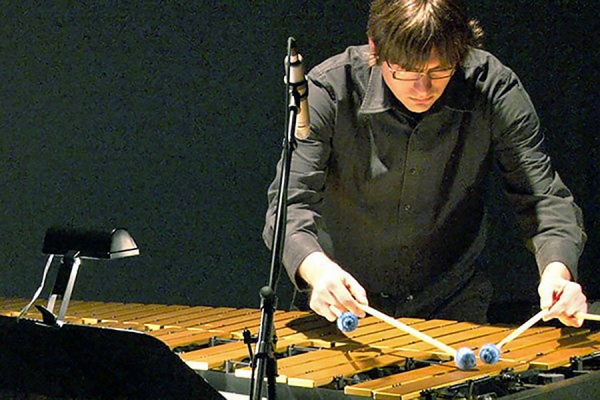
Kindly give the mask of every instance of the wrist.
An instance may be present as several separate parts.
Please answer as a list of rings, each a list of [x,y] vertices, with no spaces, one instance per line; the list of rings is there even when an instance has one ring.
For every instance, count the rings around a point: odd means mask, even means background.
[[[561,262],[556,261],[548,264],[545,268],[541,276],[541,280],[548,279],[559,279],[569,280],[573,279],[569,270],[565,264]]]
[[[315,252],[308,255],[300,264],[297,271],[297,276],[305,281],[309,286],[313,287],[315,283],[319,281],[323,275],[325,275],[335,269],[340,269],[340,267],[336,264],[323,252]]]

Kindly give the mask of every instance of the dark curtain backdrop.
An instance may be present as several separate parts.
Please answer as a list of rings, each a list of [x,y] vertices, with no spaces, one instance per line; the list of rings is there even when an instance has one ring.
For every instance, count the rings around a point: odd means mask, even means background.
[[[142,250],[140,257],[111,261],[83,261],[73,298],[87,300],[191,304],[258,307],[258,289],[268,282],[270,256],[261,239],[266,200],[265,192],[280,153],[285,121],[283,64],[288,36],[294,36],[309,67],[353,44],[364,44],[368,1],[230,1],[54,2],[4,2],[0,14],[0,144],[2,183],[0,194],[0,296],[31,297],[40,282],[45,259],[41,251],[45,229],[55,224],[128,229]],[[548,2],[472,0],[472,10],[486,29],[486,46],[519,74],[536,105],[548,134],[549,150],[564,180],[569,184],[585,212],[589,241],[581,266],[581,280],[592,298],[599,296],[595,268],[600,246],[598,178],[598,16],[596,0],[557,0]],[[498,301],[535,301],[536,267],[517,237],[514,223],[496,184],[490,190],[493,234],[486,254]],[[279,286],[280,306],[286,307],[292,288],[284,275]],[[42,296],[47,296],[53,282],[52,273]]]

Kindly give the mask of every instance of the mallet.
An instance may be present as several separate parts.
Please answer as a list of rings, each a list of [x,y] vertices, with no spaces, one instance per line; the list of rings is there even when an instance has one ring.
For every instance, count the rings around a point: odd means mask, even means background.
[[[445,353],[453,357],[458,368],[462,370],[467,370],[476,366],[476,358],[474,352],[469,348],[464,347],[456,350],[440,341],[425,334],[371,307],[360,304],[358,306],[366,313],[371,315],[382,321],[387,323],[402,331],[439,349]],[[341,313],[338,309],[332,306],[331,309],[338,318],[337,323],[338,328],[345,332],[352,332],[358,325],[358,319],[356,315],[350,312]]]
[[[494,364],[499,361],[502,347],[516,338],[544,317],[548,312],[547,308],[539,312],[506,337],[497,344],[484,344],[480,350],[479,357],[485,363],[490,364]]]

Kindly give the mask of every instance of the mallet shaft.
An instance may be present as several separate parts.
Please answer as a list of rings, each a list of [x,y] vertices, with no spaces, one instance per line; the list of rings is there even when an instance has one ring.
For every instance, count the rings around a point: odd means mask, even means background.
[[[449,346],[407,325],[377,310],[365,305],[359,304],[359,306],[362,310],[378,319],[391,325],[433,346],[454,357],[456,353],[456,350]]]
[[[497,344],[498,348],[500,348],[504,345],[508,343],[516,338],[544,317],[548,311],[547,309],[543,309],[510,334]]]

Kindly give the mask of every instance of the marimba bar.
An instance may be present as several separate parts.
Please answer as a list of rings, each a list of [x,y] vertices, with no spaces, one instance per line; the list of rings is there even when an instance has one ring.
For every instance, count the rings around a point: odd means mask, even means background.
[[[573,363],[574,357],[594,356],[600,349],[600,333],[585,326],[579,329],[563,327],[537,326],[528,329],[517,338],[503,346],[500,361],[492,366],[479,361],[475,370],[462,371],[457,368],[449,355],[372,317],[363,318],[357,330],[347,333],[340,332],[335,325],[309,312],[294,312],[276,311],[273,322],[277,334],[276,353],[288,354],[277,361],[278,375],[277,382],[288,386],[341,392],[341,386],[346,396],[382,399],[418,399],[428,393],[483,379],[496,377],[507,372],[517,374],[533,369],[544,371],[567,368]],[[178,354],[182,361],[196,371],[219,371],[241,380],[248,380],[251,376],[248,347],[242,339],[245,328],[255,335],[260,327],[260,310],[219,307],[147,304],[136,304],[72,301],[65,323],[135,330],[157,338]],[[485,325],[445,320],[424,320],[416,318],[400,318],[401,322],[413,327],[450,346],[471,348],[477,353],[480,347],[488,343],[496,343],[513,331],[513,327]],[[0,315],[16,316],[27,302],[23,299],[0,298]],[[35,309],[24,317],[30,319],[42,319]],[[357,377],[363,375],[370,378],[357,383]]]

